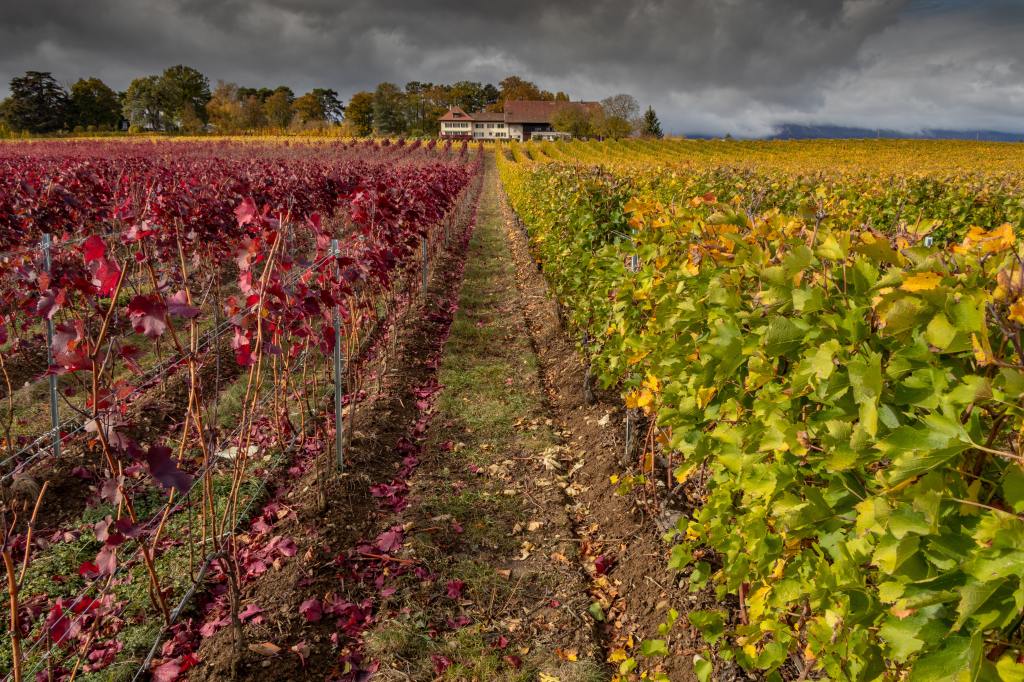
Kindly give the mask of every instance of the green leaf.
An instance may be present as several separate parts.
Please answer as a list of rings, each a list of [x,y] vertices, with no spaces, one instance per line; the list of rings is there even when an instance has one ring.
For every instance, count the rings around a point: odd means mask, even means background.
[[[770,357],[775,357],[793,351],[799,347],[805,335],[806,331],[788,318],[782,317],[775,317],[770,321],[765,338],[765,353]]]
[[[1024,664],[1017,663],[1014,656],[1008,655],[1003,655],[996,664],[996,668],[1001,682],[1024,682]]]
[[[941,350],[947,349],[956,336],[957,330],[943,313],[939,312],[933,317],[926,330],[925,337],[930,344]]]
[[[1024,471],[1018,464],[1010,464],[1005,471],[1002,484],[1003,497],[1006,502],[1011,505],[1014,511],[1018,513],[1024,511]]]
[[[956,636],[947,637],[940,648],[920,658],[913,667],[909,678],[909,682],[974,682],[980,672],[983,656],[981,634],[972,637]]]
[[[879,636],[890,646],[890,654],[897,662],[904,662],[912,655],[920,651],[925,646],[925,641],[916,637],[919,633],[921,623],[916,619],[907,618],[902,620],[894,617],[887,619],[879,631]]]
[[[709,643],[714,644],[724,633],[724,618],[722,612],[712,611],[694,611],[687,614],[687,617],[693,626],[697,628]]]
[[[855,400],[859,403],[876,399],[881,395],[882,389],[881,355],[877,353],[870,353],[867,357],[861,356],[851,361],[848,366],[848,373]]]
[[[711,678],[714,668],[712,663],[699,654],[693,656],[693,670],[699,682],[708,682]]]
[[[599,622],[605,622],[605,615],[602,607],[599,602],[594,602],[589,606],[588,611],[595,620]]]
[[[959,630],[975,612],[985,604],[993,594],[1005,584],[1005,579],[982,582],[974,581],[969,582],[959,590],[961,599],[957,608],[957,619],[952,627],[953,632]]]
[[[668,656],[669,652],[666,641],[661,639],[648,639],[642,641],[640,646],[641,654],[646,657],[659,656]]]

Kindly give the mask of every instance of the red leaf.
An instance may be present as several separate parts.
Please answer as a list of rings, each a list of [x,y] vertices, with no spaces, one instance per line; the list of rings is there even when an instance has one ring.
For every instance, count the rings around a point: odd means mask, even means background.
[[[167,309],[160,297],[156,295],[137,295],[129,303],[128,309],[136,333],[144,333],[147,337],[154,339],[162,335],[167,329],[166,317]]]
[[[299,656],[301,665],[305,666],[306,659],[310,656],[311,650],[310,646],[304,641],[302,641],[288,648],[298,656]]]
[[[172,451],[165,446],[151,446],[145,456],[152,476],[166,489],[173,488],[184,494],[188,491],[193,480],[193,476],[180,470],[171,458]]]
[[[153,682],[175,682],[183,671],[180,657],[164,663],[152,669],[152,678]]]
[[[100,259],[104,257],[106,250],[103,240],[97,235],[92,235],[82,244],[82,250],[85,261],[87,264]]]
[[[243,608],[239,613],[239,619],[244,622],[248,619],[263,613],[263,609],[257,605],[251,603]]]
[[[614,560],[604,555],[601,555],[596,558],[594,563],[595,567],[595,573],[598,575],[604,575],[614,564]]]
[[[446,593],[449,598],[456,599],[461,598],[465,584],[463,580],[455,580],[447,582],[447,591]]]
[[[299,606],[299,613],[309,622],[318,622],[322,616],[322,604],[319,599],[313,598],[305,601]]]
[[[453,663],[451,659],[445,656],[436,654],[432,654],[431,657],[436,675],[443,675],[446,671]]]
[[[110,575],[115,571],[117,566],[116,551],[116,547],[109,545],[105,545],[100,551],[96,558],[95,563],[101,575]]]
[[[392,529],[381,534],[376,539],[375,546],[383,552],[390,553],[401,548],[403,540],[403,531],[401,526],[395,526]]]
[[[87,579],[93,579],[99,576],[99,567],[93,562],[86,561],[81,564],[79,568],[79,575]]]
[[[258,217],[258,210],[255,203],[251,197],[247,197],[242,202],[235,210],[235,214],[240,227],[249,224]]]
[[[103,258],[100,263],[94,274],[93,284],[98,287],[98,292],[100,296],[110,296],[116,289],[121,277],[121,270],[113,261]]]
[[[43,292],[36,306],[36,313],[47,319],[52,319],[54,315],[60,308],[57,295],[51,288]]]
[[[193,319],[199,315],[200,310],[197,308],[188,304],[186,292],[182,290],[167,298],[167,310],[170,315],[186,319]]]

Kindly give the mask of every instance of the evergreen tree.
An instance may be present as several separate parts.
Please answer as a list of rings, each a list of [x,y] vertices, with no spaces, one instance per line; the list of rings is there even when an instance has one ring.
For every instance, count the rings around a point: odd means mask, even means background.
[[[5,120],[12,129],[36,133],[47,133],[61,130],[67,126],[70,109],[70,99],[67,92],[53,77],[49,72],[28,71],[24,76],[13,78],[10,82],[10,96],[4,103],[3,112]]]
[[[640,129],[641,136],[647,137],[662,138],[663,134],[660,122],[653,108],[649,106],[642,119]]]

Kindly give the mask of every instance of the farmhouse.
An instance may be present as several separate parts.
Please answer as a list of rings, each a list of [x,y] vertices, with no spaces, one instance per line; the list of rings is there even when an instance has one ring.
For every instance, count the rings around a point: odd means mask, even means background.
[[[505,101],[503,112],[484,111],[468,113],[459,107],[453,107],[440,117],[440,137],[448,139],[473,140],[502,140],[559,139],[569,135],[553,130],[552,119],[557,112],[568,107],[585,109],[588,113],[600,112],[600,104],[595,102],[537,101],[527,100]]]

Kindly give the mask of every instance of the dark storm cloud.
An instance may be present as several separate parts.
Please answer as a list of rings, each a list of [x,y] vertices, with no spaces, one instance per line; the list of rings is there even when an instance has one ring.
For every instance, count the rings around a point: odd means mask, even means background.
[[[779,122],[823,122],[870,127],[981,127],[1017,130],[1024,128],[1024,44],[1018,39],[1024,24],[1024,6],[1011,0],[640,0],[523,0],[513,3],[472,4],[453,0],[350,0],[94,0],[90,2],[0,0],[0,82],[29,69],[49,70],[65,81],[96,74],[123,89],[132,78],[181,62],[196,66],[211,77],[251,85],[287,84],[299,91],[317,86],[333,87],[345,96],[383,80],[496,81],[513,72],[535,80],[544,87],[591,99],[624,90],[655,106],[669,130],[764,134]]]

